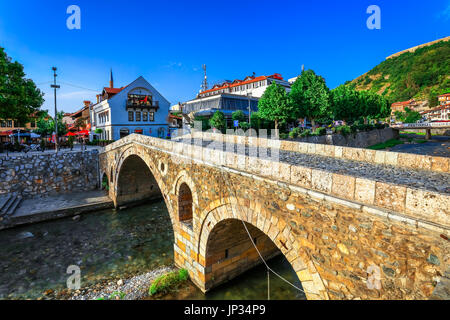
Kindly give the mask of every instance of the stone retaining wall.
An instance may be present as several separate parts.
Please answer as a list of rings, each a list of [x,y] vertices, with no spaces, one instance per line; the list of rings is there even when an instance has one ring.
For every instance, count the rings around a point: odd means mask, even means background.
[[[340,134],[336,134],[320,136],[313,136],[301,138],[297,138],[292,141],[320,144],[325,144],[330,145],[351,147],[364,148],[377,144],[382,143],[391,139],[398,138],[398,131],[390,128],[383,128],[385,129],[373,130],[365,132],[360,132],[346,136]]]
[[[98,150],[93,150],[84,152],[79,151],[75,152],[61,152],[57,154],[31,154],[19,156],[0,157],[0,194],[6,194],[19,195],[25,198],[31,198],[39,196],[46,196],[59,193],[65,193],[77,191],[88,191],[93,190],[99,187],[98,168]]]

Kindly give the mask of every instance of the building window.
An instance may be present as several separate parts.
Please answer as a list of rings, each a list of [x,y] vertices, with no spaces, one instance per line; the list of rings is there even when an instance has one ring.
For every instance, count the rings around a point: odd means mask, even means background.
[[[133,111],[129,111],[128,114],[128,121],[132,121],[130,122],[134,121],[134,113]]]
[[[1,121],[1,127],[6,127],[6,122],[5,121]]]
[[[7,120],[7,127],[12,128],[13,126],[13,121],[11,120]]]
[[[154,121],[154,112],[149,112],[149,121]]]
[[[129,135],[129,129],[127,128],[124,128],[120,129],[120,138],[122,138],[128,135]]]
[[[148,121],[148,112],[143,112],[143,119],[141,120],[145,121]]]
[[[141,113],[142,112],[138,111],[136,113],[136,121],[141,121]]]
[[[33,119],[30,123],[30,127],[33,128],[37,127],[36,126],[36,121],[34,120]]]

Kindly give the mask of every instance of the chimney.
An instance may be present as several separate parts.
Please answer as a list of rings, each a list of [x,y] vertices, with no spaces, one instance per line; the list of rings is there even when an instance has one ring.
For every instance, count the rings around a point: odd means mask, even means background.
[[[113,77],[112,68],[110,71],[110,80],[109,82],[110,88],[114,88]]]
[[[86,100],[84,101],[83,102],[85,106],[86,107],[90,106],[91,102]]]
[[[98,94],[96,95],[97,101],[97,103],[101,102],[99,101],[100,99],[100,95]]]

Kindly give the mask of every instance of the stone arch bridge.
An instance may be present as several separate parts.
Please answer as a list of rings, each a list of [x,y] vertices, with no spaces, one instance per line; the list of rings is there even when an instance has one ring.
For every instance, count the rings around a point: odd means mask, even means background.
[[[235,136],[209,135],[200,133],[177,141],[132,134],[106,147],[100,155],[100,169],[110,185],[109,194],[117,207],[135,201],[163,197],[173,224],[175,265],[188,269],[193,282],[204,292],[238,275],[261,262],[242,224],[246,224],[253,240],[261,253],[267,259],[281,253],[287,258],[300,281],[308,299],[426,299],[432,297],[446,278],[450,261],[449,176],[449,159],[369,150]],[[277,159],[258,157],[254,155],[270,149]],[[247,147],[247,153],[237,152]],[[227,147],[222,147],[222,142],[228,142]]]

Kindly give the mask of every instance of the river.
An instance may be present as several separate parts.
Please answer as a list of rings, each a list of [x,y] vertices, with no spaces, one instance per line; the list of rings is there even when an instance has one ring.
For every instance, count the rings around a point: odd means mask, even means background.
[[[79,219],[66,218],[0,231],[0,299],[35,299],[43,296],[44,292],[51,290],[57,292],[65,288],[68,277],[67,268],[71,265],[80,266],[82,287],[127,278],[150,271],[162,266],[169,266],[173,264],[173,231],[165,203],[161,201],[119,211],[110,209],[82,215]],[[224,285],[218,287],[205,295],[190,282],[177,291],[165,296],[164,299],[267,299],[267,275],[264,266],[259,266]],[[304,299],[304,294],[272,275],[270,281],[271,299]],[[301,286],[290,265],[282,255],[268,262],[274,269],[296,285]]]

